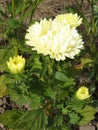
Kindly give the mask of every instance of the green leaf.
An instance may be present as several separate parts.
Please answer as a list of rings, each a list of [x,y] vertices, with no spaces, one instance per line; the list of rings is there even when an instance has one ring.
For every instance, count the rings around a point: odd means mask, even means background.
[[[56,72],[55,76],[55,80],[56,78],[57,80],[65,82],[63,86],[62,84],[62,88],[64,88],[75,85],[75,81],[74,78],[70,78],[72,77],[68,78],[67,76],[60,72]]]
[[[9,111],[9,110],[4,113],[0,115],[0,122],[12,129],[17,130],[15,129],[30,130],[43,130],[45,127],[47,123],[47,119],[45,113],[43,109],[35,109],[37,110],[32,110],[24,112],[24,111],[17,110],[13,110]]]
[[[5,82],[5,77],[4,76],[0,76],[0,98],[1,98],[7,94],[7,90],[4,80]]]
[[[2,114],[0,114],[0,122],[9,127],[10,128],[15,128],[16,129],[15,125],[16,127],[17,123],[16,125],[17,119],[19,119],[24,113],[25,112],[18,110],[8,110]]]
[[[21,93],[16,92],[15,90],[9,89],[8,88],[8,92],[9,94],[11,99],[17,103],[19,105],[25,105],[26,103],[30,103],[31,101],[30,97],[28,97],[28,96]]]
[[[63,108],[62,111],[63,115],[69,114],[67,113],[69,112],[67,108]]]
[[[27,3],[25,4],[27,4],[24,10],[24,12],[22,12],[22,16],[23,14],[22,19],[24,21],[28,19],[29,19],[30,15],[31,17],[32,10],[32,6]]]
[[[58,100],[63,100],[68,97],[68,91],[66,91],[59,89],[61,90],[57,91],[57,95],[56,96]]]
[[[69,78],[68,81],[65,82],[63,88],[70,87],[70,86],[74,86],[76,83],[74,79],[75,78]]]
[[[55,80],[56,79],[60,81],[64,81],[65,82],[69,80],[67,76],[66,77],[63,73],[59,72],[56,72],[55,76]]]
[[[39,96],[35,95],[34,94],[31,100],[30,107],[34,109],[35,108],[39,108],[41,105],[41,100]]]
[[[63,116],[61,115],[59,115],[55,117],[54,120],[54,126],[61,126],[63,122]]]
[[[16,49],[12,44],[11,46],[7,46],[3,49],[0,49],[0,70],[1,72],[5,70],[7,70],[7,62],[9,59],[11,57],[17,54]]]
[[[81,64],[84,66],[86,64],[92,63],[94,61],[90,58],[82,58],[81,60]]]
[[[44,94],[46,95],[44,96],[48,96],[52,98],[53,100],[55,98],[56,94],[56,93],[53,89],[49,88],[48,88]]]
[[[45,129],[48,130],[72,130],[65,124],[61,126],[52,127]]]
[[[6,23],[9,27],[13,29],[17,29],[17,28],[21,27],[21,25],[20,20],[19,20],[15,18],[11,18],[13,19],[8,19],[6,22]]]
[[[8,3],[6,9],[8,14],[10,14],[11,15],[14,11],[15,16],[19,15],[19,13],[21,13],[24,7],[24,0],[14,0],[13,3],[14,8],[12,8],[12,2]]]
[[[94,107],[90,106],[87,105],[85,108],[80,111],[80,114],[83,118],[80,120],[79,125],[82,125],[80,126],[88,124],[89,122],[95,118],[94,116],[97,111]]]
[[[24,4],[25,0],[14,0],[15,9],[15,13],[16,17],[19,13],[21,13],[24,7]],[[27,3],[26,2],[26,4],[27,4]]]
[[[34,110],[28,111],[18,120],[19,122],[17,125],[18,128],[21,128],[25,130],[40,130],[44,129],[47,123],[47,120],[46,115],[43,109],[38,109]]]
[[[36,57],[34,60],[34,62],[32,68],[33,69],[42,69],[42,65],[39,59],[39,57]]]
[[[73,112],[69,114],[70,119],[70,123],[73,124],[77,124],[80,118],[77,113]]]

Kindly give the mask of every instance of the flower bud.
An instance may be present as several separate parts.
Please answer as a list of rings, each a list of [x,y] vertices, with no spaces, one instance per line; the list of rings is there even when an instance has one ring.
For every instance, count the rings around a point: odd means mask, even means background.
[[[77,90],[76,95],[76,97],[81,100],[84,100],[90,97],[88,88],[84,86],[82,86]]]
[[[70,25],[70,27],[75,27],[79,26],[82,22],[82,18],[80,16],[79,17],[77,13],[74,14],[70,13],[66,13],[64,14],[60,14],[56,16],[56,18],[57,20],[66,24],[66,23]]]
[[[24,69],[25,65],[25,58],[22,57],[22,56],[16,55],[18,56],[14,56],[13,59],[11,56],[8,62],[7,61],[7,65],[10,70],[13,74],[17,74],[21,73]]]

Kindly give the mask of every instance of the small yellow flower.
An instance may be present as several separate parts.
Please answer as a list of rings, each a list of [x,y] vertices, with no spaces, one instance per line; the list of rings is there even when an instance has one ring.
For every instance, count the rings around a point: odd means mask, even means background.
[[[16,55],[18,56],[14,56],[13,59],[11,56],[8,62],[7,61],[7,65],[10,70],[13,74],[18,74],[22,72],[25,66],[25,58],[22,57],[22,56]]]
[[[81,100],[84,100],[90,97],[88,88],[84,86],[83,86],[79,88],[76,93],[77,98]]]
[[[66,24],[66,23],[70,25],[71,27],[75,27],[79,26],[82,22],[82,18],[81,18],[75,13],[76,14],[69,13],[65,13],[67,14],[60,14],[56,16],[56,18],[57,20]]]

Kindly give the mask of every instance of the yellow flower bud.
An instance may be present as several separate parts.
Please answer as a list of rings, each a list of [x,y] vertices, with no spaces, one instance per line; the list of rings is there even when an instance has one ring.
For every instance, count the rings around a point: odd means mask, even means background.
[[[18,55],[12,58],[11,56],[8,62],[7,61],[7,65],[10,70],[13,74],[18,74],[22,72],[25,66],[25,58],[24,58],[21,56]]]
[[[84,100],[90,97],[88,88],[84,86],[82,86],[77,90],[76,94],[77,98],[81,100]]]
[[[80,25],[82,22],[82,18],[81,18],[75,13],[76,14],[69,13],[65,13],[67,14],[61,14],[56,16],[56,19],[61,22],[67,23],[68,24],[72,27],[76,27]]]

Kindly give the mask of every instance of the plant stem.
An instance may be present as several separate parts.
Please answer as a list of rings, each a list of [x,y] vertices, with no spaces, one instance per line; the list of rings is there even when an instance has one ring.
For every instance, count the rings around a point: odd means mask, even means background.
[[[34,12],[38,5],[42,0],[36,0],[33,2],[33,6],[30,18],[29,25],[31,23]]]
[[[14,0],[12,0],[12,15],[14,18],[15,14],[15,9]]]
[[[84,22],[83,21],[86,31],[86,33],[89,34],[89,29],[88,31],[89,26],[90,26],[88,21],[84,14],[83,9],[82,11],[83,0],[81,0],[81,3],[78,2],[78,0],[74,0],[77,6],[77,9],[82,18],[83,18]]]
[[[26,0],[24,0],[23,3],[23,5],[21,17],[21,21],[23,22],[24,13],[25,13],[26,4]]]
[[[74,0],[77,6],[77,8],[84,21],[83,23],[84,23],[86,35],[88,39],[89,47],[90,45],[90,50],[91,54],[95,54],[96,48],[96,43],[95,39],[96,41],[95,37],[96,33],[96,29],[94,17],[94,0],[87,0],[88,4],[90,5],[91,11],[91,22],[89,22],[87,18],[85,16],[84,11],[83,13],[82,8],[83,0],[81,0],[81,3],[78,2],[78,0]]]

